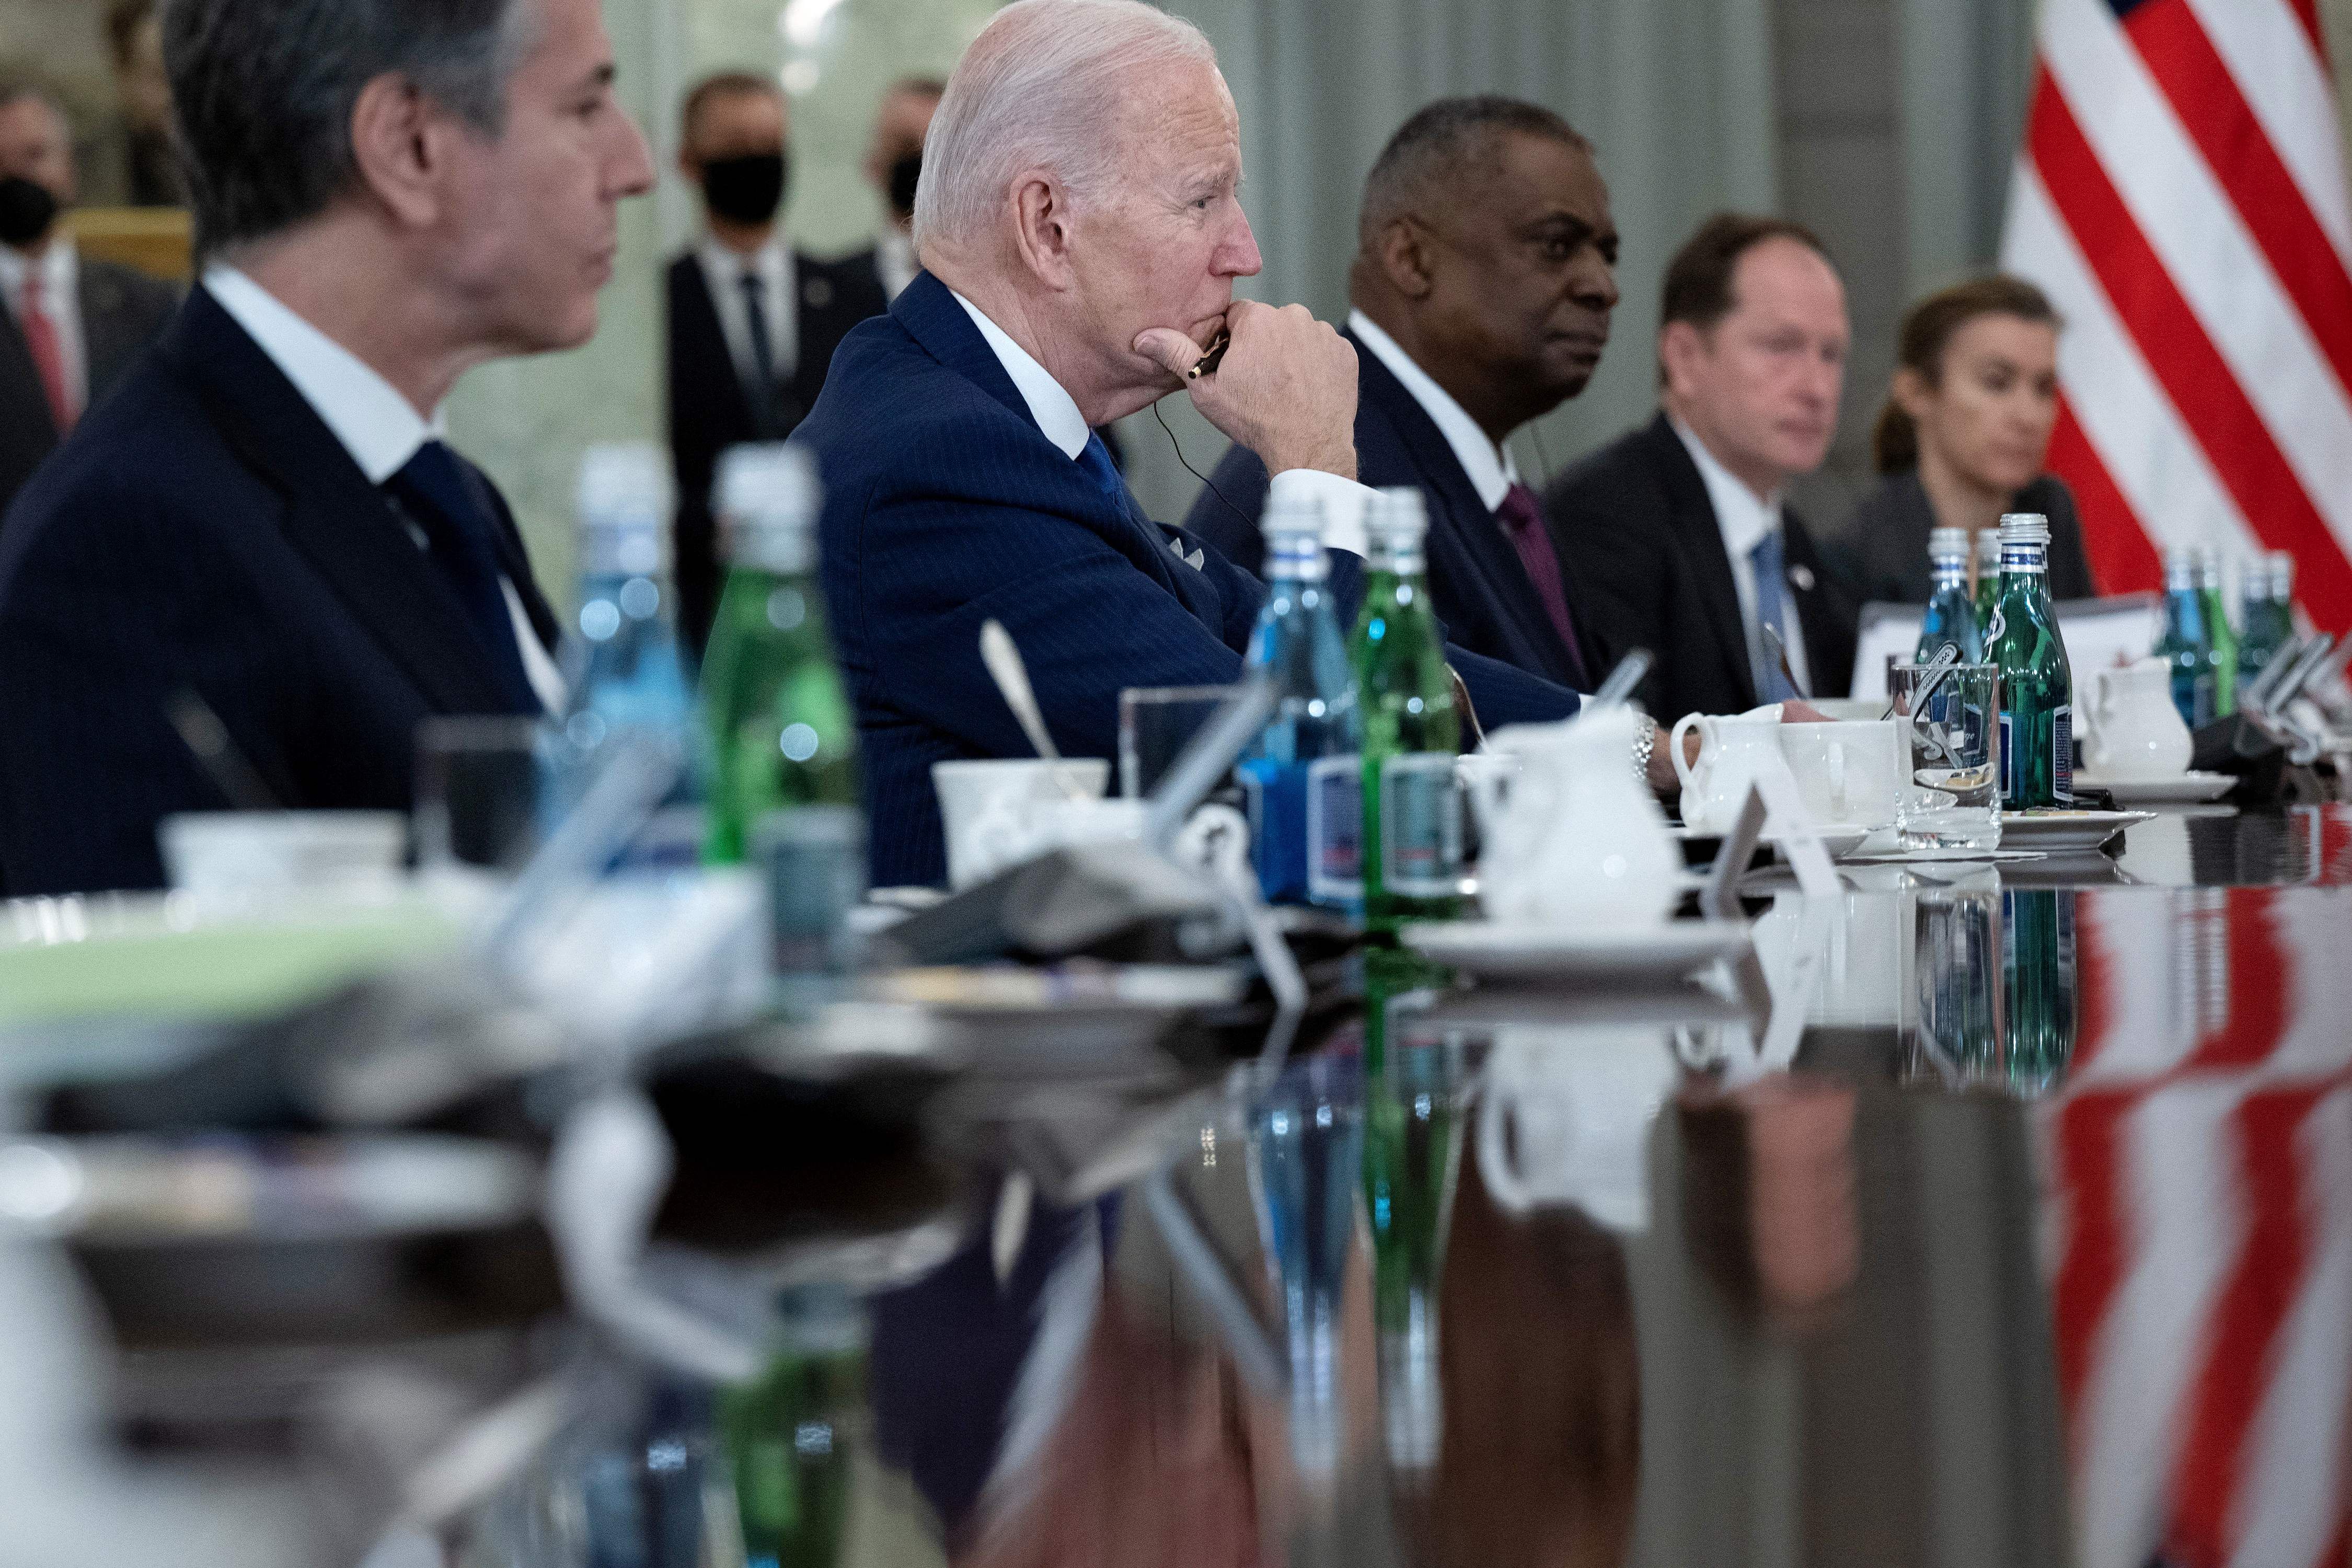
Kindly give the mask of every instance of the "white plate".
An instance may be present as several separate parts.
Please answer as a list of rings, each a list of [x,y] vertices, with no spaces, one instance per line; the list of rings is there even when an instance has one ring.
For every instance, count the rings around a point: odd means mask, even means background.
[[[2121,805],[2170,803],[2202,803],[2219,799],[2239,781],[2231,774],[2192,771],[2172,777],[2149,780],[2108,780],[2083,773],[2074,775],[2078,787],[2105,791]]]
[[[1583,980],[1656,983],[1679,981],[1717,960],[1742,953],[1750,946],[1747,926],[1736,921],[1675,921],[1632,931],[1567,929],[1517,922],[1470,921],[1408,924],[1400,934],[1405,944],[1429,958],[1474,975],[1513,980]]]
[[[1873,830],[1867,827],[1852,824],[1832,824],[1814,826],[1814,835],[1832,859],[1843,858],[1862,845]],[[1705,832],[1685,827],[1672,829],[1683,840],[1719,840],[1727,836],[1719,833]],[[1768,831],[1759,837],[1759,844],[1779,849],[1781,836],[1776,832]]]
[[[2004,813],[2001,821],[2001,847],[2005,849],[2028,849],[2049,853],[2095,851],[2126,828],[2155,818],[2155,813],[2143,810],[2101,811],[2059,810]]]

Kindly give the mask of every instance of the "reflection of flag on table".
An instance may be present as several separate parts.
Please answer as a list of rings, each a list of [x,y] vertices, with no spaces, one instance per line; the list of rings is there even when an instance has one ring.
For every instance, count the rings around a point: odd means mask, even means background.
[[[2002,247],[2004,267],[2042,285],[2068,322],[2060,351],[2061,408],[2049,464],[2076,491],[2094,568],[2108,591],[2160,587],[2159,550],[2209,543],[2231,555],[2284,548],[2299,561],[2298,596],[2324,628],[2352,627],[2352,210],[2316,0],[2042,0],[2037,76]]]
[[[2142,1568],[2155,1561],[2194,1568],[2344,1568],[2352,1542],[2347,1470],[2352,1415],[2352,1041],[2342,1030],[2352,1005],[2352,904],[2332,894],[2242,891],[2085,896],[2078,929],[2082,1005],[2076,1055],[2063,1090],[2042,1110],[2045,1239],[2060,1381],[2074,1472],[2075,1560],[2086,1568]]]

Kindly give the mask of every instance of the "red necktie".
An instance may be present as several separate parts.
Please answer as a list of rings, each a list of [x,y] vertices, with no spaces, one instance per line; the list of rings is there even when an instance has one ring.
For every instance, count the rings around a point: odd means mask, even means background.
[[[41,300],[41,279],[37,260],[27,268],[22,295],[23,321],[19,323],[51,409],[58,432],[61,437],[71,429],[76,417],[68,388],[62,348],[56,327]]]
[[[1511,539],[1529,579],[1567,651],[1571,684],[1580,690],[1590,690],[1589,678],[1566,600],[1560,566],[1537,498],[1524,484],[1512,483],[1496,513]]]

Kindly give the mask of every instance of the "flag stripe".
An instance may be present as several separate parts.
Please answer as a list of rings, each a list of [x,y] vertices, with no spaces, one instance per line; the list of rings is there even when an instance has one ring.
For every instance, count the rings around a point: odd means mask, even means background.
[[[2239,512],[2267,544],[2295,552],[2315,616],[2326,628],[2342,631],[2352,610],[2352,569],[2258,413],[2116,192],[2046,68],[2039,75],[2028,132],[2032,155],[2050,196],[2129,334],[2146,350],[2157,344],[2163,353],[2148,355],[2151,369],[2237,503]]]
[[[2252,108],[2186,0],[2167,0],[2137,12],[2126,31],[2246,226],[2335,374],[2339,395],[2352,388],[2352,277],[2273,144],[2256,122]]]
[[[2347,188],[2343,142],[2336,117],[2334,84],[2325,62],[2313,52],[2294,15],[2283,0],[2189,0],[2198,22],[2229,70],[2269,143],[2294,177],[2295,185],[2343,263],[2352,267],[2352,189]]]
[[[2325,65],[2330,58],[2325,31],[2318,10],[2318,0],[2290,0],[2292,10],[2304,29],[2315,53]]]
[[[2046,461],[2051,471],[2064,478],[2074,493],[2094,576],[2110,593],[2158,589],[2163,584],[2160,558],[2148,542],[2149,536],[2074,416],[2073,405],[2063,386],[2058,393],[2056,416]]]
[[[2138,55],[2091,0],[2051,0],[2043,18],[2044,61],[2075,131],[2102,177],[2131,218],[2139,249],[2154,258],[2150,278],[2132,277],[2179,297],[2267,440],[2243,455],[2229,447],[2207,449],[2226,479],[2239,462],[2260,463],[2274,450],[2306,508],[2330,526],[2325,546],[2341,560],[2352,540],[2352,405],[2307,328]],[[2074,192],[2045,166],[2043,175],[2063,210]],[[2142,337],[2161,374],[2170,345]],[[2251,508],[2248,520],[2260,531],[2269,520]],[[2087,253],[2095,251],[2093,237],[2075,226]],[[2198,409],[2182,405],[2194,427]]]

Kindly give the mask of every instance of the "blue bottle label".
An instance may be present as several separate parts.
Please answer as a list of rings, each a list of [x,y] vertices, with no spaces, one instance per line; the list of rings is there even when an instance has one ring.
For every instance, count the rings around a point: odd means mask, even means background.
[[[1319,758],[1309,764],[1307,811],[1309,897],[1317,902],[1346,904],[1362,900],[1362,767],[1360,756],[1351,753]]]
[[[2061,705],[2053,711],[2053,794],[2055,804],[2062,806],[2071,805],[2073,800],[2071,783],[2073,756],[2070,705]]]
[[[2013,715],[2005,709],[1999,713],[2000,766],[2000,794],[2004,806],[2015,807],[2021,805],[2023,795],[2023,763],[2013,740]]]
[[[1459,893],[1462,871],[1462,826],[1454,758],[1449,753],[1402,753],[1385,759],[1381,769],[1382,887],[1391,894],[1423,898],[1450,897]]]

